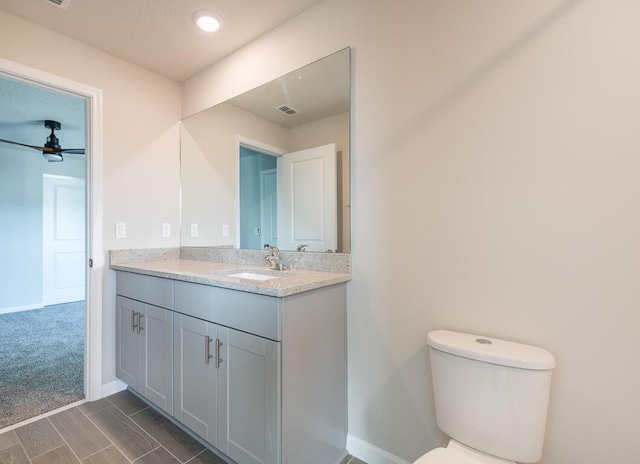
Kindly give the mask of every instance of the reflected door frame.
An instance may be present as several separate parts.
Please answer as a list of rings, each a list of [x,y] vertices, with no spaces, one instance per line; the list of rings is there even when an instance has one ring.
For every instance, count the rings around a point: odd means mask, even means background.
[[[288,151],[242,135],[237,134],[235,146],[236,150],[236,171],[235,175],[236,191],[236,205],[235,209],[236,213],[236,227],[235,248],[240,248],[240,238],[241,233],[240,226],[240,152],[241,146],[244,146],[254,150],[262,152],[266,154],[278,157],[288,153]]]

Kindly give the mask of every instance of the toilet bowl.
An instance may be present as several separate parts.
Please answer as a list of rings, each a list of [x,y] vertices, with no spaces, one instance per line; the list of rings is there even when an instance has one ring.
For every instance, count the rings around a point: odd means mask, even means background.
[[[438,427],[451,438],[446,448],[437,448],[420,457],[414,464],[498,464],[533,463],[541,460],[543,447],[551,380],[551,372],[555,365],[555,358],[547,351],[541,348],[484,336],[441,330],[437,330],[428,334],[436,418]]]

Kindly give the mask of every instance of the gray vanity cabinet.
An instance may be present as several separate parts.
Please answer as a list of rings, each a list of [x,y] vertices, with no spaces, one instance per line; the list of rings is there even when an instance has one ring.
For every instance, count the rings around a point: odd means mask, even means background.
[[[240,464],[296,464],[304,462],[333,463],[343,458],[346,438],[346,286],[341,284],[309,291],[281,298],[185,282],[175,281],[176,344],[173,352],[183,351],[175,360],[174,401],[176,413],[186,404],[185,410],[193,415],[200,414],[199,422],[204,423],[202,410],[207,403],[209,421],[206,427],[209,441]],[[205,338],[207,334],[221,342],[220,353],[221,360],[213,381],[197,370],[216,370],[211,362],[205,366]],[[191,386],[193,399],[182,386],[198,375],[200,386]],[[193,354],[185,358],[186,337],[193,337]],[[195,400],[206,393],[215,398],[217,405]],[[199,328],[188,336],[179,324],[193,326]],[[215,422],[209,415],[215,409],[217,418]],[[211,436],[214,426],[217,430],[215,440]],[[194,426],[189,426],[205,438]],[[201,409],[192,413],[198,404]]]
[[[116,375],[132,388],[168,413],[173,414],[172,374],[173,326],[173,283],[169,280],[129,273],[117,272],[116,318]]]
[[[235,318],[234,325],[243,330],[261,318],[258,313],[251,323],[242,323],[243,316],[237,317],[245,310],[252,309],[257,312],[262,308],[277,309],[277,299],[260,295],[181,282],[176,282],[176,310],[174,324],[174,410],[176,419],[217,447],[221,451],[241,464],[280,464],[279,367],[280,343],[263,337],[210,322],[210,320],[229,322],[229,318]]]
[[[281,297],[272,296],[127,272],[119,271],[117,275],[117,376],[139,393],[173,416],[178,421],[240,464],[298,464],[304,462],[334,464],[345,456],[346,434],[346,284],[338,284]]]

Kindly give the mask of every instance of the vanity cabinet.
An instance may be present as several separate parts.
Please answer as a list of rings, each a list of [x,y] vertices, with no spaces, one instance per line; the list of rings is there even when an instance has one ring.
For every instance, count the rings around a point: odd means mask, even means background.
[[[173,414],[172,363],[173,339],[173,285],[171,281],[154,277],[120,272],[117,274],[116,317],[116,375],[133,389],[168,413]]]
[[[175,281],[176,343],[183,343],[177,335],[182,329],[181,339],[188,338],[183,329],[178,328],[178,318],[191,327],[192,319],[209,322],[206,333],[202,328],[194,343],[194,352],[190,357],[204,366],[205,334],[222,342],[220,349],[221,362],[214,383],[207,388],[216,397],[217,405],[209,405],[209,411],[216,410],[215,441],[210,437],[214,427],[208,425],[209,441],[240,464],[272,463],[277,464],[296,464],[304,462],[327,463],[339,462],[344,455],[346,434],[346,284],[338,284],[280,298],[181,281]],[[174,381],[176,410],[190,397],[177,385],[187,383],[192,376],[179,373],[184,370],[178,363],[191,363],[176,356]],[[205,368],[215,370],[210,362]]]
[[[260,310],[271,309],[274,316],[277,311],[277,301],[272,297],[176,281],[176,305],[174,337],[174,399],[176,419],[204,438],[237,462],[243,464],[280,464],[279,370],[280,366],[280,342],[241,330],[270,331],[271,324],[254,324],[261,319]],[[212,321],[231,323],[240,331]],[[248,317],[250,312],[256,312],[255,317]]]
[[[240,464],[298,464],[304,462],[337,464],[346,454],[346,285],[341,283],[283,297],[278,297],[178,280],[167,279],[120,271],[117,276],[117,375],[132,388],[172,415],[179,422]]]

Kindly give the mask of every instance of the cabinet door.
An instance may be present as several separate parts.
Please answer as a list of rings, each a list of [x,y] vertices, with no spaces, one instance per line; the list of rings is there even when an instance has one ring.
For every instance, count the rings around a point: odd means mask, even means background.
[[[141,362],[140,343],[140,338],[137,333],[137,314],[140,308],[140,303],[135,301],[121,296],[116,296],[116,316],[117,320],[116,333],[116,374],[118,378],[131,387],[138,390],[140,385]]]
[[[217,371],[214,357],[208,358],[206,354],[215,354],[215,345],[217,337],[217,325],[175,312],[174,325],[174,417],[190,429],[215,446],[217,445],[216,409],[217,403]]]
[[[142,357],[143,363],[143,383],[140,387],[140,391],[144,396],[169,414],[173,413],[172,375],[173,323],[172,311],[148,304],[141,304],[141,315],[139,323],[140,327]]]
[[[218,379],[218,448],[240,464],[275,464],[280,462],[280,446],[281,440],[280,427],[279,376],[280,343],[242,332],[221,327],[218,332],[223,343],[221,353],[222,361]]]

